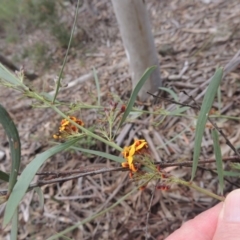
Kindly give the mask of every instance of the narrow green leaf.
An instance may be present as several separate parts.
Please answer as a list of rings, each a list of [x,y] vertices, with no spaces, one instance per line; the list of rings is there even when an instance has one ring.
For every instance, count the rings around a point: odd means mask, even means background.
[[[20,86],[18,85],[24,86],[18,78],[6,68],[0,63],[0,79],[2,79],[7,82],[7,83],[15,86]]]
[[[8,189],[9,193],[11,192],[17,179],[20,164],[21,158],[21,145],[20,140],[17,129],[13,121],[6,110],[5,109],[1,104],[0,106],[0,122],[5,130],[9,140],[9,143],[11,155],[11,161],[12,161],[11,165],[11,169],[9,183]]]
[[[126,119],[133,107],[135,101],[140,90],[144,84],[151,74],[156,68],[156,66],[152,66],[154,67],[151,67],[146,70],[141,78],[137,84],[131,95],[131,96],[125,111],[120,122],[119,127],[121,127],[121,126]]]
[[[208,115],[213,103],[216,93],[221,81],[223,73],[223,69],[217,69],[209,85],[204,97],[202,105],[200,111],[196,127],[196,133],[194,147],[193,163],[191,181],[193,180],[196,172],[200,154],[201,148],[202,138],[205,130],[205,126],[207,121]]]
[[[217,130],[214,128],[212,131],[212,135],[214,146],[214,152],[216,160],[217,171],[220,187],[221,194],[223,195],[224,183],[223,169],[222,162],[222,158],[221,149],[219,143],[219,138]]]
[[[179,99],[177,95],[174,91],[169,88],[161,87],[159,87],[159,89],[165,91],[171,95],[172,97],[176,102],[180,100]]]
[[[40,208],[43,209],[44,205],[44,195],[41,188],[39,187],[38,187],[34,188],[34,189],[37,194],[39,198]]]
[[[236,163],[238,162],[234,163],[230,163],[230,167],[235,170],[240,170],[240,163]]]
[[[222,103],[221,98],[222,100],[221,93],[221,89],[222,88],[218,87],[217,95],[218,101],[218,107],[219,115],[221,113]]]
[[[6,182],[9,182],[9,175],[6,173],[0,170],[0,179]]]
[[[75,240],[66,236],[62,235],[61,238],[64,240]]]
[[[12,220],[11,232],[11,236],[10,239],[13,240],[17,240],[18,238],[18,207],[17,207],[14,213]]]
[[[184,106],[186,107],[182,107],[178,108],[175,110],[169,113],[168,115],[171,116],[177,115],[182,113],[188,110],[190,108],[188,107]]]
[[[103,157],[107,159],[113,160],[113,161],[121,163],[125,161],[124,158],[113,155],[103,152],[93,150],[85,149],[77,147],[72,146],[71,148],[75,150],[81,151],[82,152],[91,154]]]
[[[96,85],[97,92],[98,102],[98,106],[100,106],[101,102],[101,97],[100,86],[99,81],[95,67],[93,67],[93,72]]]
[[[6,206],[3,223],[4,227],[9,223],[18,205],[24,196],[27,191],[28,188],[36,173],[42,165],[47,159],[55,154],[68,148],[74,144],[78,139],[73,139],[53,147],[42,153],[37,155],[26,167],[23,171],[13,189],[12,193],[11,193]]]
[[[225,176],[234,177],[240,177],[240,172],[224,171],[223,172],[224,177]]]

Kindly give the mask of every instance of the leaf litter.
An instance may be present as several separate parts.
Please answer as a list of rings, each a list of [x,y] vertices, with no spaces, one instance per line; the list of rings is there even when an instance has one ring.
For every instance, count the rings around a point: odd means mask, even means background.
[[[207,4],[203,1],[156,1],[152,0],[147,3],[152,23],[156,46],[158,50],[162,78],[166,87],[174,91],[182,103],[191,103],[188,97],[182,93],[183,89],[201,103],[206,87],[217,66],[227,66],[228,74],[223,78],[221,86],[222,101],[221,114],[226,116],[239,117],[239,62],[239,15],[240,7],[237,0],[225,1],[211,1]],[[64,73],[64,82],[67,86],[61,89],[58,98],[69,103],[80,102],[91,105],[95,102],[96,90],[92,70],[92,66],[96,68],[100,82],[101,102],[106,106],[113,97],[118,95],[122,102],[127,102],[131,92],[131,84],[127,61],[110,1],[94,1],[90,6],[80,11],[78,24],[86,30],[88,39],[82,49],[72,49]],[[27,193],[20,206],[20,220],[19,239],[44,239],[78,222],[111,205],[133,188],[134,184],[129,181],[127,173],[121,172],[112,172],[91,176],[62,183],[43,186],[44,200],[44,209],[40,208],[37,194]],[[192,154],[195,131],[193,118],[185,117],[155,115],[145,116],[133,120],[124,127],[125,131],[118,136],[118,144],[123,147],[131,144],[134,138],[145,137],[151,147],[155,160],[169,162],[192,160]],[[105,215],[71,232],[68,236],[74,239],[142,239],[145,235],[146,219],[154,183],[150,183],[147,189],[133,195]],[[22,144],[22,169],[36,154],[45,150],[50,146],[51,136],[57,128],[60,118],[48,109],[32,108],[29,99],[22,99],[20,94],[12,90],[1,87],[0,102],[8,109],[18,128]],[[212,199],[185,187],[176,185],[166,192],[156,191],[153,197],[148,222],[148,239],[163,239],[189,219],[217,203]],[[21,48],[29,44],[28,37],[33,41],[39,38],[52,44],[55,57],[55,61],[51,68],[44,71],[25,59],[20,63],[27,69],[34,69],[40,77],[29,84],[39,91],[51,92],[54,78],[58,72],[65,52],[47,35],[37,31],[28,36],[23,36],[18,44],[9,46],[1,39],[1,49],[11,60],[14,52],[21,52]],[[106,159],[84,155],[78,152],[69,151],[54,156],[42,167],[41,171],[65,171],[89,166],[99,168],[114,166],[118,165]],[[234,146],[240,146],[238,119],[221,118],[217,122]],[[198,171],[194,181],[200,186],[205,187],[215,192],[219,192],[217,176],[208,171]],[[1,161],[1,170],[6,171],[10,169],[9,151],[6,138],[1,127],[0,136],[0,150],[6,153],[6,158]],[[213,157],[213,152],[210,131],[206,129],[202,145],[201,159]],[[177,105],[164,101],[154,103],[150,100],[143,104],[137,103],[137,107],[145,106],[149,111],[161,106],[165,110],[173,111]],[[97,123],[97,111],[93,109],[83,113],[79,110],[79,114],[89,127]],[[189,180],[191,176],[191,167],[172,167],[168,169],[172,174]],[[100,151],[112,151],[104,145],[90,141],[87,146]],[[223,156],[230,156],[232,152],[220,137]],[[198,112],[189,108],[186,115],[194,117]],[[233,189],[232,184],[226,183],[225,194]],[[2,231],[5,238],[9,235],[10,225]],[[71,24],[72,19],[66,12],[62,15]],[[218,103],[214,103],[214,108],[218,109]],[[74,7],[70,5],[66,7],[70,10]],[[3,215],[3,209],[1,205],[0,214]],[[235,56],[236,62],[230,61]],[[215,167],[209,163],[208,168]]]

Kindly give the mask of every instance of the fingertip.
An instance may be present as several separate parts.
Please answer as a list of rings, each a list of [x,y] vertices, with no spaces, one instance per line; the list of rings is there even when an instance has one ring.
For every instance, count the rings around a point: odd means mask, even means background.
[[[182,225],[182,227],[176,231],[166,238],[166,240],[191,240],[195,239],[200,240],[212,240],[213,237],[216,230],[217,225],[218,217],[224,203],[220,203],[218,204],[212,208],[200,214],[193,219],[188,221]]]

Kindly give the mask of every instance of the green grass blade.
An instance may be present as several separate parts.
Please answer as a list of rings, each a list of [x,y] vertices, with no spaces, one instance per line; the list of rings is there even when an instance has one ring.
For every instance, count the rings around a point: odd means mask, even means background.
[[[0,170],[0,179],[5,182],[9,182],[9,175],[6,173]]]
[[[222,100],[221,93],[221,89],[219,86],[218,88],[217,96],[218,100],[218,110],[220,115],[221,111],[222,105],[221,98]]]
[[[64,240],[74,240],[74,239],[67,237],[63,235],[63,236],[60,237]]]
[[[240,172],[224,171],[223,172],[224,177],[225,176],[234,177],[240,177]]]
[[[64,58],[63,64],[60,72],[56,87],[56,91],[54,95],[53,102],[54,103],[58,94],[61,83],[61,81],[63,73],[64,68],[66,64],[68,55],[70,48],[73,36],[74,31],[75,29],[78,13],[80,0],[78,0],[76,9],[74,19],[74,21],[70,37],[69,41],[68,46],[65,57]]]
[[[205,130],[205,126],[207,121],[208,115],[213,103],[216,93],[221,81],[223,73],[223,69],[217,69],[209,85],[204,97],[202,105],[200,111],[196,127],[196,133],[194,147],[193,163],[191,181],[193,180],[196,172],[200,154],[201,148],[202,138]]]
[[[11,165],[11,169],[8,189],[9,193],[11,192],[17,179],[21,158],[21,145],[19,135],[16,127],[13,121],[6,110],[5,109],[1,104],[0,106],[0,122],[5,130],[9,140],[9,143],[11,155],[11,161],[12,161]]]
[[[94,77],[96,85],[97,92],[98,102],[98,106],[100,106],[101,102],[101,97],[100,86],[99,81],[95,67],[94,66],[93,71]]]
[[[41,188],[39,187],[38,187],[34,188],[34,189],[37,194],[39,198],[40,208],[43,209],[44,205],[44,195]]]
[[[234,163],[230,163],[230,167],[235,170],[240,170],[240,163],[236,163],[238,162]]]
[[[2,79],[7,82],[7,83],[15,86],[20,86],[18,85],[24,86],[20,80],[12,73],[0,63],[0,79]]]
[[[219,138],[217,130],[214,128],[212,131],[212,135],[214,146],[214,152],[216,160],[217,171],[220,187],[220,191],[223,196],[224,183],[223,168],[222,162],[222,158],[221,149],[219,143]]]
[[[87,153],[103,157],[104,158],[112,160],[116,162],[121,163],[125,161],[124,158],[113,155],[103,152],[93,150],[85,149],[77,147],[71,147],[72,149],[86,153]]]
[[[6,206],[4,217],[3,226],[6,226],[10,221],[18,205],[24,196],[27,191],[28,188],[36,173],[42,165],[47,159],[55,154],[68,148],[74,144],[77,140],[78,139],[73,139],[53,147],[42,153],[37,155],[26,167],[23,171],[13,189],[12,193],[11,193]]]
[[[141,78],[137,84],[131,95],[131,96],[125,111],[120,122],[119,127],[121,127],[121,126],[128,116],[133,107],[135,101],[140,90],[144,84],[151,74],[156,68],[156,66],[152,66],[154,67],[151,67],[146,70]]]
[[[177,102],[179,101],[179,99],[177,95],[174,91],[169,88],[161,87],[159,87],[159,89],[165,91],[171,95],[173,99]]]
[[[11,236],[10,239],[13,240],[17,240],[18,238],[18,207],[17,207],[14,213],[12,220],[11,232]]]
[[[182,107],[178,108],[175,110],[169,113],[168,115],[171,116],[177,115],[182,113],[188,110],[190,107]]]

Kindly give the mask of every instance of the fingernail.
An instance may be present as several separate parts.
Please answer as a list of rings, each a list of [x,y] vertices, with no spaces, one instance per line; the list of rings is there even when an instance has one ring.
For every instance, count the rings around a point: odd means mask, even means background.
[[[224,221],[229,222],[233,222],[240,223],[240,189],[236,190],[235,190],[232,192],[227,196],[225,202],[224,200],[223,210],[221,213],[221,217],[222,217]]]

